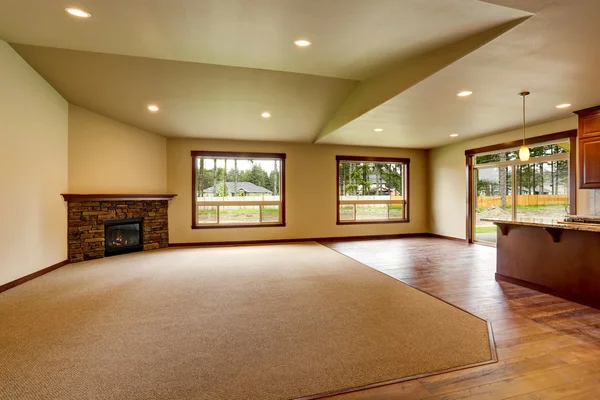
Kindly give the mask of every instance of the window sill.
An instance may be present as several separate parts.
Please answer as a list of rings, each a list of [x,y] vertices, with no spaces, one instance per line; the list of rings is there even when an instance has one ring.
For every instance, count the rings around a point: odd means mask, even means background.
[[[204,226],[200,225],[194,225],[190,228],[195,229],[217,229],[238,228],[257,228],[280,227],[284,227],[287,225],[284,223],[274,223],[272,224],[264,223],[262,224],[230,224],[208,225]]]
[[[381,224],[408,223],[411,221],[409,220],[394,220],[376,221],[372,221],[366,220],[368,221],[337,221],[337,225],[350,225],[371,224]]]

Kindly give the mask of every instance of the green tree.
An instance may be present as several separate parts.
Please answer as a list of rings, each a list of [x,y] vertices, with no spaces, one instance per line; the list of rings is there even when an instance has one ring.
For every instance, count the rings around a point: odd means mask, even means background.
[[[358,185],[353,183],[347,183],[344,188],[345,192],[344,195],[357,195],[358,191]]]
[[[391,164],[384,164],[384,167],[382,171],[382,176],[385,181],[388,188],[395,190],[399,193],[403,195],[403,178],[402,174],[404,168],[402,164],[397,164],[393,163]]]
[[[382,191],[382,175],[386,164],[378,163],[376,163],[372,165],[372,169],[375,174],[376,185],[375,190],[375,195],[380,195]]]
[[[269,175],[266,188],[272,191],[274,196],[276,196],[280,194],[280,174],[278,170],[277,171],[277,166],[276,164],[275,168]]]
[[[339,163],[340,194],[343,195],[349,195],[347,186],[351,184],[351,168],[350,163],[344,162]]]
[[[227,185],[224,183],[220,183],[216,191],[215,197],[226,197],[230,196],[230,192]]]
[[[499,194],[501,198],[501,207],[504,211],[507,207],[507,197],[508,187],[509,183],[507,181],[508,167],[504,166],[499,166]],[[500,153],[499,156],[500,161],[506,161],[507,155],[506,153]],[[479,186],[479,181],[478,184]]]
[[[499,191],[499,183],[493,180],[489,179],[477,179],[477,194],[484,196],[495,196]]]
[[[234,179],[233,196],[236,196],[238,191],[237,182],[238,184],[238,176],[237,163],[237,159],[235,159],[234,162],[234,168],[233,173]]]
[[[254,164],[250,170],[242,171],[240,174],[240,181],[250,182],[256,185],[266,188],[269,177],[268,173],[258,164]]]
[[[215,179],[214,170],[206,168],[204,164],[206,159],[200,158],[200,164],[197,170],[197,181],[198,197],[204,197],[204,190],[213,187],[215,183]]]
[[[352,171],[352,177],[353,181],[357,184],[360,189],[358,194],[363,196],[368,195],[371,193],[369,177],[371,170],[371,165],[367,163],[354,163],[354,167]]]

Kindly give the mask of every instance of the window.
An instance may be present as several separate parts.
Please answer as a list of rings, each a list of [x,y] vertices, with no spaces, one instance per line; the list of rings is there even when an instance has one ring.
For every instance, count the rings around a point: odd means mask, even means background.
[[[285,205],[284,201],[285,185],[285,154],[243,153],[193,151],[193,222],[192,227],[197,229],[204,228],[242,227],[259,226],[285,226]]]
[[[472,156],[472,223],[472,233],[471,238],[475,241],[492,243],[496,241],[496,228],[493,223],[480,220],[484,218],[511,220],[526,218],[561,219],[575,210],[572,186],[574,182],[574,158],[571,154],[571,147],[574,142],[572,133],[566,132],[561,139],[530,145],[531,158],[524,163],[518,159],[518,148],[511,148],[476,154]]]
[[[337,224],[404,222],[409,222],[408,195],[409,159],[383,158],[371,158],[348,156],[337,156],[337,163],[338,176],[337,217]]]

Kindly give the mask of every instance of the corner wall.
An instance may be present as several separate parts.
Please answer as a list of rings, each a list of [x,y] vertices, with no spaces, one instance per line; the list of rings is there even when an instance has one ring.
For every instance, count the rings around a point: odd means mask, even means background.
[[[267,142],[188,139],[168,139],[168,191],[179,195],[169,205],[169,237],[171,243],[190,243],[334,237],[428,232],[427,201],[428,180],[427,165],[427,150],[321,145]],[[286,227],[275,227],[212,229],[192,229],[192,150],[286,153]],[[399,157],[410,158],[410,222],[360,225],[336,225],[336,155]]]
[[[467,191],[465,150],[517,140],[522,138],[522,130],[516,130],[490,136],[475,139],[437,148],[430,151],[429,169],[430,173],[430,221],[431,233],[462,239],[466,239]],[[533,126],[527,128],[527,137],[534,137],[568,130],[577,129],[577,116],[555,121],[549,123]],[[587,203],[589,196],[586,190],[578,190],[578,214],[584,214],[588,208]]]
[[[166,169],[166,138],[119,122],[73,105],[69,105],[69,192],[86,194],[95,193],[110,194],[114,193],[139,194],[165,193],[167,184]]]
[[[67,220],[66,205],[60,195],[68,190],[68,103],[15,52],[6,42],[0,42],[0,184],[3,193],[0,199],[0,218],[2,222],[0,232],[0,285],[7,283],[67,259]]]

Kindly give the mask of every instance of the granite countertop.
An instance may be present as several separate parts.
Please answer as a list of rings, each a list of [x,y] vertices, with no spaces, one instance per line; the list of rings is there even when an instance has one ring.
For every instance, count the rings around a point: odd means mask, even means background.
[[[505,220],[494,218],[482,218],[481,221],[507,224],[512,225],[529,226],[547,228],[555,228],[580,231],[600,232],[600,224],[568,223],[555,219],[535,218],[519,218],[515,221],[511,220]]]

